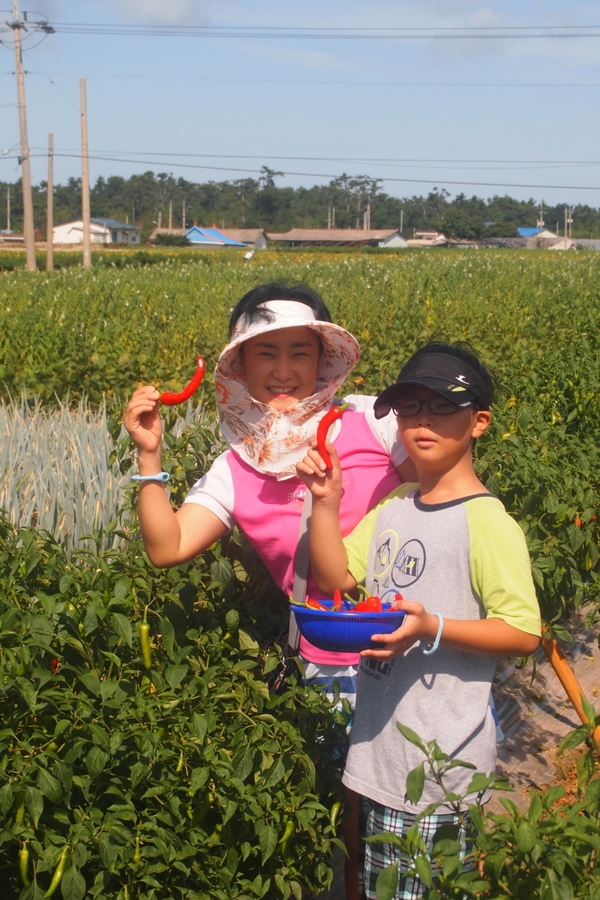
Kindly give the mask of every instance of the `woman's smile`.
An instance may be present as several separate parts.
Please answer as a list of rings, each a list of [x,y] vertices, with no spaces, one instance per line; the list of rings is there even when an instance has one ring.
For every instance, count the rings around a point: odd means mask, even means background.
[[[294,326],[259,335],[244,342],[241,356],[244,374],[249,391],[254,399],[268,405],[277,411],[282,412],[315,393],[321,349],[320,339],[313,330],[303,326]]]

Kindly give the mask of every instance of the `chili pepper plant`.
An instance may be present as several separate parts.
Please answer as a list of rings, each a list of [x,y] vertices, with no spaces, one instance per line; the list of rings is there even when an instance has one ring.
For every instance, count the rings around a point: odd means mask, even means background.
[[[293,675],[280,694],[271,694],[264,678],[280,659],[275,649],[261,650],[259,643],[277,620],[277,607],[255,578],[250,588],[243,567],[244,548],[239,538],[215,547],[196,562],[163,572],[152,568],[136,535],[120,531],[121,549],[103,549],[102,534],[94,533],[92,548],[69,557],[53,537],[30,528],[15,530],[5,518],[0,523],[0,699],[3,714],[0,729],[0,868],[3,900],[39,900],[54,888],[66,900],[148,900],[301,897],[303,892],[323,890],[330,876],[329,860],[338,829],[330,823],[330,808],[340,798],[328,744],[341,739],[343,716],[333,725],[328,701],[317,691],[299,687]],[[150,638],[145,647],[138,628],[147,619]]]

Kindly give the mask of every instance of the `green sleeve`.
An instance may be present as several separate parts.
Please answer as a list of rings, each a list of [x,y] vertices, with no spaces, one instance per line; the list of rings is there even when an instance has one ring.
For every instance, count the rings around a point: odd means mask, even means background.
[[[524,632],[539,636],[541,632],[541,618],[531,571],[531,565],[524,535],[520,527],[506,512],[501,502],[495,498],[479,497],[467,502],[466,511],[470,537],[470,565],[472,586],[483,604],[489,618],[498,617],[510,625]]]
[[[407,482],[401,485],[383,499],[363,518],[349,535],[343,541],[347,552],[348,560],[348,570],[358,584],[365,582],[368,559],[377,517],[380,510],[396,497],[403,498],[419,485]]]

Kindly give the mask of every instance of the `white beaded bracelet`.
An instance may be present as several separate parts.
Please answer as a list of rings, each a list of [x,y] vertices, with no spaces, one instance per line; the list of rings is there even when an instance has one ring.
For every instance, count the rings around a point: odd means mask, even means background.
[[[438,648],[442,634],[444,623],[444,619],[441,613],[434,613],[437,617],[439,623],[437,633],[434,642],[422,642],[422,652],[426,655],[432,655]]]
[[[133,475],[131,480],[136,481],[154,481],[166,483],[170,479],[169,473],[163,471],[155,474],[145,475]]]

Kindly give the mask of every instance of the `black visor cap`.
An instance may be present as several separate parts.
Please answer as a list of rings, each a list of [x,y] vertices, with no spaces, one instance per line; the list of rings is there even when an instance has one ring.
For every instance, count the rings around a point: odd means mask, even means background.
[[[490,409],[490,391],[480,375],[466,363],[456,356],[440,352],[416,354],[408,361],[401,371],[396,382],[381,393],[374,402],[375,417],[379,419],[387,416],[395,401],[404,394],[406,385],[417,385],[429,388],[459,406],[473,404],[480,409]]]

